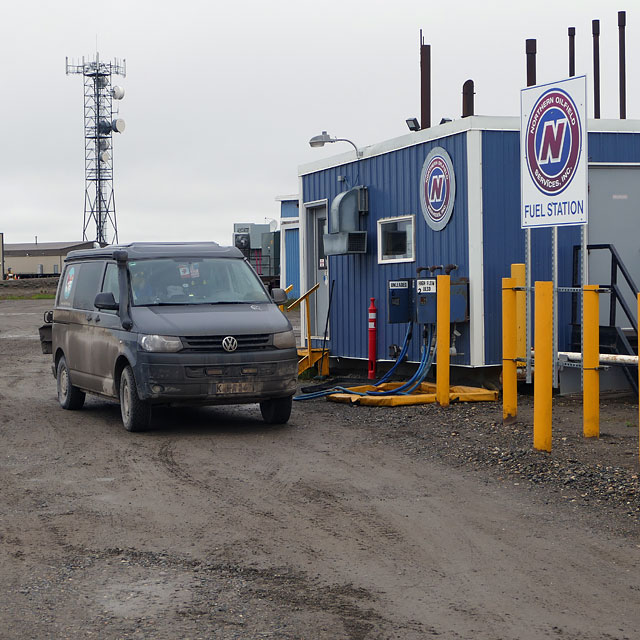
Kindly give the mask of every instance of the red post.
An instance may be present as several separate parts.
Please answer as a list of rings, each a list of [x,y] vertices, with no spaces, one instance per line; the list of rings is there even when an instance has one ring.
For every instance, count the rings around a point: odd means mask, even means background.
[[[368,326],[369,340],[368,363],[368,379],[373,380],[376,378],[376,360],[377,328],[377,309],[375,305],[375,298],[370,298],[371,303],[368,312]]]

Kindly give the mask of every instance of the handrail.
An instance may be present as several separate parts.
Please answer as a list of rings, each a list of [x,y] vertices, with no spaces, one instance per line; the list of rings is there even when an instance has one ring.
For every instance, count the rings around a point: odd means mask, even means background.
[[[308,298],[313,293],[320,287],[320,283],[316,283],[313,287],[291,304],[286,310],[289,311],[293,309],[306,299],[306,304],[305,308],[306,312],[307,352],[308,363],[311,363],[312,357],[311,332],[310,323],[310,306]]]
[[[622,261],[618,252],[614,245],[610,244],[594,244],[586,246],[588,250],[608,249],[612,254],[615,260],[616,265],[620,270],[630,288],[635,292],[639,291],[626,267]]]
[[[617,280],[617,271],[619,269],[632,292],[635,297],[639,292],[629,272],[620,257],[614,245],[610,244],[588,244],[586,250],[608,250],[611,255],[611,280],[610,284],[601,286],[610,289],[611,293],[610,301],[609,322],[610,327],[616,326],[616,303],[619,303],[627,319],[630,323],[634,330],[638,333],[638,323],[634,317],[630,308],[622,296]],[[581,248],[579,245],[574,245],[574,262],[573,285],[577,287],[577,256]],[[572,311],[572,323],[577,323],[577,296],[574,295],[574,299]]]
[[[293,309],[303,301],[312,293],[316,291],[319,287],[321,283],[316,283],[313,287],[291,304],[287,309],[288,312]]]

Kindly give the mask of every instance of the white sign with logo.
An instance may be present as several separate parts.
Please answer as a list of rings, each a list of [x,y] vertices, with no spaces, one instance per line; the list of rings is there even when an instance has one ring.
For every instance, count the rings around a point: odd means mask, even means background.
[[[423,164],[420,185],[420,195],[422,212],[428,226],[435,231],[441,231],[446,226],[450,219],[453,211],[456,191],[455,174],[451,158],[445,149],[441,147],[435,147],[429,153]]]
[[[521,91],[521,228],[579,225],[587,223],[588,193],[588,174],[586,94],[586,76],[580,76],[548,84],[530,87]]]

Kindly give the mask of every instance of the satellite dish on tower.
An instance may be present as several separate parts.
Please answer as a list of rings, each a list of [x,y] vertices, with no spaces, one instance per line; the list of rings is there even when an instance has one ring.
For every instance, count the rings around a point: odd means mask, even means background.
[[[123,87],[116,85],[112,87],[111,92],[112,98],[116,100],[120,100],[124,98],[125,94],[125,91]]]
[[[124,119],[120,118],[119,118],[112,120],[111,126],[112,130],[117,133],[120,133],[124,132],[125,128],[125,123]]]

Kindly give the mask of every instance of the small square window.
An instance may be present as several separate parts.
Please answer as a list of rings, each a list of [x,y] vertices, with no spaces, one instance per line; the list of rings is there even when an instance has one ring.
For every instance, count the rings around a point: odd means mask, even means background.
[[[415,259],[415,248],[414,215],[382,219],[378,221],[378,264],[386,263],[413,262]]]

